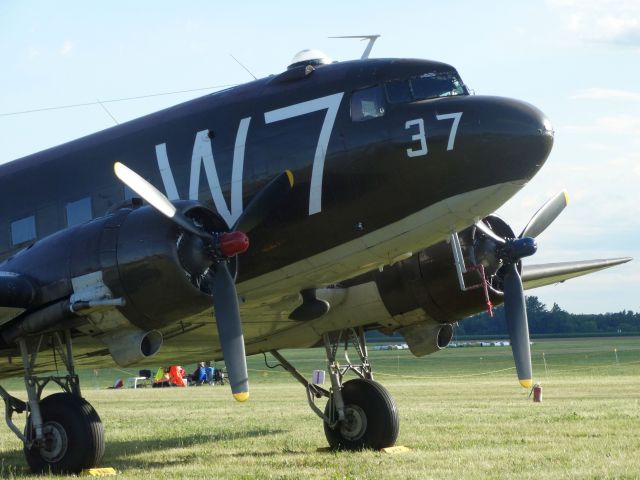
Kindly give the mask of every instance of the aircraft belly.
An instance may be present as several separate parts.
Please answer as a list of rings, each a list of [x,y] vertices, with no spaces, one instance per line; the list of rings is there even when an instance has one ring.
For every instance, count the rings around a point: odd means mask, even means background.
[[[387,226],[321,253],[261,276],[250,279],[238,285],[239,295],[249,304],[256,301],[287,295],[305,288],[309,288],[332,284],[391,263],[401,255],[419,250],[446,238],[452,228],[459,230],[473,223],[475,218],[485,216],[494,211],[523,187],[526,181],[510,182],[495,185],[457,195],[432,205]]]

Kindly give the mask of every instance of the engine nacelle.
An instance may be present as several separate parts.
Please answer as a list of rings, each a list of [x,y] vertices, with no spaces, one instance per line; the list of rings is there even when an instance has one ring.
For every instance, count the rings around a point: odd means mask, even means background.
[[[74,318],[73,327],[89,335],[104,338],[118,364],[153,354],[162,342],[151,331],[200,313],[212,306],[208,269],[211,263],[198,248],[200,239],[184,231],[150,207],[124,208],[84,224],[63,230],[36,242],[7,260],[2,269],[19,273],[32,280],[37,291],[37,305],[31,305],[29,311],[5,325],[2,332],[5,341],[13,341],[18,334],[30,334],[45,330],[59,322]],[[226,231],[226,225],[218,215],[194,200],[175,203],[178,208],[209,231]],[[117,349],[114,340],[122,330],[139,332],[126,337],[128,345],[123,352]],[[60,307],[55,315],[41,315],[51,305]],[[92,307],[101,302],[107,306]]]
[[[467,267],[483,264],[485,277],[481,276],[481,270],[477,269],[464,274],[466,287],[475,285],[479,287],[462,291],[459,283],[453,257],[451,244],[444,241],[423,250],[407,259],[385,268],[380,272],[374,274],[378,290],[386,308],[392,316],[402,315],[420,308],[424,311],[427,320],[440,324],[456,322],[486,309],[486,299],[482,283],[487,279],[489,296],[493,305],[503,304],[502,287],[502,264],[493,256],[494,248],[493,241],[474,227],[470,227],[458,234]],[[511,238],[515,236],[509,226],[498,217],[493,215],[486,218],[485,222],[491,225],[498,235]]]
[[[162,345],[163,339],[162,334],[156,330],[146,332],[136,329],[130,329],[111,332],[102,335],[100,339],[107,346],[112,357],[119,366],[125,367],[156,354]]]

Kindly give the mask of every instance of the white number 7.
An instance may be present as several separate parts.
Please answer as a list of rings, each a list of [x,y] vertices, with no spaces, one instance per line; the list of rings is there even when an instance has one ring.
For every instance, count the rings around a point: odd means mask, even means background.
[[[449,136],[447,147],[447,151],[453,150],[454,146],[455,139],[459,123],[463,112],[455,112],[457,113],[452,113],[440,115],[436,115],[437,120],[442,120],[453,119],[453,124]]]
[[[299,116],[325,109],[327,110],[320,133],[319,138],[314,157],[311,179],[309,203],[309,215],[321,212],[322,196],[322,185],[324,165],[329,141],[336,117],[344,92],[340,92],[335,94],[296,104],[267,112],[264,115],[266,124],[275,122]]]

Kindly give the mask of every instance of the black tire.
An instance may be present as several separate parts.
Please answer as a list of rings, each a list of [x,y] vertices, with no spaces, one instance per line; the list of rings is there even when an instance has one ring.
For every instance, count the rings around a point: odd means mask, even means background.
[[[83,470],[97,466],[104,454],[105,444],[104,428],[96,411],[86,400],[68,393],[57,393],[44,398],[40,403],[46,442],[42,449],[34,446],[30,449],[24,448],[25,456],[28,464],[34,473],[78,473]],[[31,426],[31,420],[29,416],[25,430],[33,439],[36,435]]]
[[[385,388],[377,382],[361,379],[355,379],[344,383],[342,393],[345,406],[346,422],[339,422],[333,430],[325,421],[324,426],[325,435],[331,448],[335,450],[343,449],[349,450],[373,449],[378,450],[395,445],[399,430],[399,419],[397,407],[393,399]],[[332,401],[329,401],[325,409],[325,415],[331,418]]]

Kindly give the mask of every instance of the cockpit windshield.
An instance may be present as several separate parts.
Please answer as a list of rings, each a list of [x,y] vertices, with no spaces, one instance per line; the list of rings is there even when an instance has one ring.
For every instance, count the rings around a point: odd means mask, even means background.
[[[431,72],[405,79],[392,80],[385,83],[385,89],[389,103],[404,103],[412,101],[433,98],[458,95],[468,95],[466,88],[455,72],[450,71],[448,72]]]

